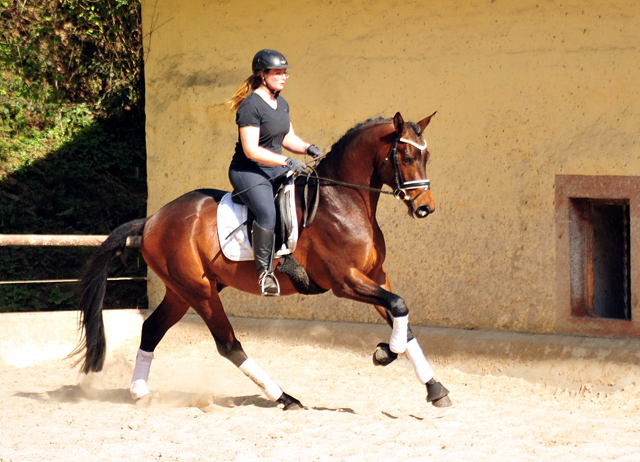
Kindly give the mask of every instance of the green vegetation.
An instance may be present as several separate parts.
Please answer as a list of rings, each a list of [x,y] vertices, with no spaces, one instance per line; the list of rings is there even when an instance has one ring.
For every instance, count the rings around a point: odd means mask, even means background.
[[[0,0],[0,234],[107,234],[120,224],[146,215],[146,158],[144,134],[144,102],[142,41],[139,0],[36,0],[28,2]],[[0,280],[76,279],[94,248],[46,248],[0,247]],[[66,284],[0,285],[0,311],[27,311],[77,308],[73,286]],[[145,306],[145,282],[128,283],[109,283],[107,306],[118,307]],[[125,259],[114,261],[112,276],[140,276],[146,274],[146,268],[136,248]]]

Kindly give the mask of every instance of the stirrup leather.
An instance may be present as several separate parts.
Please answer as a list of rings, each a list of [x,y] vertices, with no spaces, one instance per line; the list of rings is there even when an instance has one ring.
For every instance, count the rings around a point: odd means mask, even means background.
[[[279,283],[274,273],[267,270],[264,270],[259,277],[258,283],[259,283],[262,295],[271,296],[280,296],[280,288]],[[275,291],[272,290],[275,288]]]

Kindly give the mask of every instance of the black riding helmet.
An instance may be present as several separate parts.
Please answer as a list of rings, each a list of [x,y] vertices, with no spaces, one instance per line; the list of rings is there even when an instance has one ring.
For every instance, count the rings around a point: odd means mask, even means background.
[[[290,68],[286,59],[282,54],[277,51],[269,49],[264,49],[258,52],[257,52],[252,61],[252,68],[254,75],[270,69],[283,69]]]

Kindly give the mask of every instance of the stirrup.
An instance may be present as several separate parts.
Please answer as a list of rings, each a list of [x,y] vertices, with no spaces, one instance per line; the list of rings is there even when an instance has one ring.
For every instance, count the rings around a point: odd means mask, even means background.
[[[264,270],[259,277],[259,283],[261,290],[262,295],[269,296],[280,296],[280,288],[279,283],[273,272],[267,271],[269,270]]]

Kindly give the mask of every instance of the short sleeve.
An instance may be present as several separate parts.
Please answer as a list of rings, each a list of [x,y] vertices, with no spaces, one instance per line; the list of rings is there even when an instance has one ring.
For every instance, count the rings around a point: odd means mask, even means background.
[[[258,108],[253,102],[250,98],[245,99],[237,110],[236,115],[236,123],[238,127],[251,126],[260,127],[261,123],[261,117],[259,113]]]

